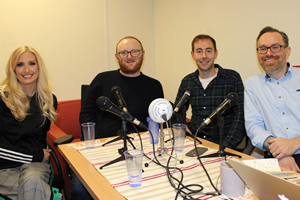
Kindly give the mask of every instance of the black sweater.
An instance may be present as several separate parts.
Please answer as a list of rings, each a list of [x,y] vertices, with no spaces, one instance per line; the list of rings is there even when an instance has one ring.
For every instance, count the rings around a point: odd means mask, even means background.
[[[122,120],[117,116],[109,112],[100,110],[96,105],[97,97],[104,96],[110,99],[114,104],[119,105],[111,92],[111,88],[115,86],[119,86],[123,97],[127,105],[128,112],[134,117],[146,124],[146,118],[148,115],[148,106],[155,98],[163,98],[163,90],[160,82],[141,73],[138,77],[127,77],[122,75],[117,69],[113,71],[104,72],[98,74],[91,83],[83,102],[80,114],[80,123],[89,122],[96,122],[96,138],[108,137],[117,135],[117,131],[122,128]],[[127,123],[128,132],[134,131],[133,126],[129,123]]]
[[[37,98],[36,94],[30,99],[30,104],[29,115],[22,121],[17,121],[12,114],[10,110],[3,101],[0,97],[0,169],[12,168],[17,167],[25,163],[36,162],[41,162],[44,156],[43,149],[47,149],[47,144],[46,139],[47,133],[50,127],[50,122],[46,117],[46,121],[42,115],[41,111],[37,102]],[[57,100],[54,94],[53,96],[54,104],[55,109],[57,106]]]

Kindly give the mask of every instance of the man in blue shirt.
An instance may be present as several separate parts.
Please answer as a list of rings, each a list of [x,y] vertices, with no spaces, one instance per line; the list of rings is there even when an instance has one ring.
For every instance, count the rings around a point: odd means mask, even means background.
[[[245,83],[245,122],[247,133],[251,140],[253,145],[265,151],[265,157],[273,157],[278,159],[280,166],[293,171],[300,172],[299,168],[300,164],[300,87],[300,69],[294,68],[287,62],[291,51],[289,44],[288,36],[283,32],[271,27],[265,27],[258,35],[256,44],[257,48],[257,54],[258,60],[265,73],[251,77]]]

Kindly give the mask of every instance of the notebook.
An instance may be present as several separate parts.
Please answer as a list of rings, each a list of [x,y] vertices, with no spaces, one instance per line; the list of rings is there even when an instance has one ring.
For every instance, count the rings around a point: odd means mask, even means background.
[[[228,162],[249,187],[252,191],[261,200],[280,200],[279,195],[283,195],[290,200],[295,200],[300,199],[300,186],[270,174],[266,172],[261,171],[254,168],[246,165],[240,161],[234,160],[229,159]]]

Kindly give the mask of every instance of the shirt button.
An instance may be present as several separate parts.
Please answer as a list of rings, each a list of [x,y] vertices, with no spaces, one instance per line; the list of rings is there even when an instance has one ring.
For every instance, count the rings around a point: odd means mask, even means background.
[[[206,107],[203,107],[203,109],[206,109]]]
[[[285,112],[283,112],[282,115],[285,115]]]
[[[276,83],[279,85],[279,82]]]
[[[281,96],[277,97],[280,99],[281,99]]]
[[[203,94],[203,96],[206,96],[206,94]]]
[[[288,127],[286,127],[286,130],[288,130]]]
[[[205,140],[206,136],[206,135],[204,135],[203,137]]]

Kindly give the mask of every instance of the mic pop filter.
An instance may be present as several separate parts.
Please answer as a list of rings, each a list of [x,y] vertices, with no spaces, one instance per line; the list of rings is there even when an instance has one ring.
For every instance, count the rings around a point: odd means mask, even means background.
[[[148,108],[148,112],[151,119],[156,122],[159,123],[163,123],[167,121],[171,118],[173,112],[173,108],[171,104],[168,100],[161,98],[157,98],[151,102]]]

